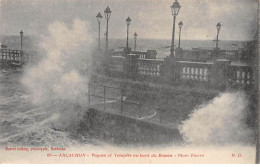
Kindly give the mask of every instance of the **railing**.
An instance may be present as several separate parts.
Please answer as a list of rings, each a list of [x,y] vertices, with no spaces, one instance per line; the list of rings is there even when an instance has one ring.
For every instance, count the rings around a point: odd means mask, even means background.
[[[209,62],[203,61],[181,61],[177,58],[175,59],[167,58],[163,60],[155,59],[139,58],[138,54],[133,54],[134,52],[127,55],[123,52],[112,52],[111,56],[107,56],[108,59],[104,62],[106,63],[100,67],[104,69],[99,72],[104,72],[104,74],[114,77],[123,78],[139,81],[146,81],[152,83],[172,85],[180,86],[185,85],[193,87],[205,87],[209,89],[218,89],[222,90],[229,87],[238,88],[247,88],[251,87],[256,84],[254,76],[253,66],[242,64],[233,64],[235,63],[225,59],[210,59],[213,60]],[[222,51],[230,55],[234,55],[237,53],[234,51]],[[203,53],[207,56],[211,54],[211,53],[204,49]],[[145,52],[141,52],[139,53],[145,54]]]
[[[178,62],[181,69],[180,76],[181,74],[181,80],[193,80],[203,82],[208,82],[210,77],[210,72],[213,65],[213,63],[208,63],[196,62],[192,62],[180,61]]]
[[[222,64],[222,62],[201,62],[181,61],[177,61],[177,63],[171,67],[175,73],[170,75],[171,71],[166,71],[162,70],[165,65],[164,60],[148,59],[143,59],[137,58],[133,61],[129,61],[128,58],[122,57],[117,57],[113,56],[111,61],[109,64],[109,69],[108,71],[112,72],[115,76],[119,76],[128,78],[130,73],[132,77],[138,80],[143,81],[161,82],[163,78],[167,75],[169,80],[171,80],[170,78],[175,81],[175,83],[192,85],[197,86],[202,85],[212,87],[224,87],[229,85],[235,87],[240,85],[247,87],[252,86],[254,80],[252,67],[247,65],[238,65]],[[125,68],[130,64],[131,68]]]
[[[161,66],[163,62],[163,60],[149,59],[145,59],[139,58],[138,57],[136,66],[137,70],[137,75],[144,77],[159,77],[161,74]],[[118,75],[123,75],[124,73],[128,73],[127,69],[128,68],[124,67],[126,63],[128,63],[130,62],[127,62],[127,58],[118,56],[112,56],[112,58],[108,65],[108,71],[113,75],[117,74]],[[130,68],[132,68],[131,66]]]
[[[116,51],[112,53],[112,56],[123,57],[124,56],[124,52],[122,51]]]
[[[238,52],[237,50],[220,50],[220,54],[222,55],[229,56],[237,56]]]
[[[6,60],[12,62],[21,62],[22,60],[22,55],[21,57],[22,53],[21,55],[22,52],[19,50],[2,49],[1,49],[1,54],[0,52],[1,56],[0,54],[0,60]]]
[[[179,56],[177,57],[183,60],[200,61],[206,61],[212,59],[213,57],[220,58],[225,58],[231,60],[238,60],[238,51],[236,50],[219,50],[217,54],[214,53],[217,53],[213,50],[199,49],[195,49],[191,50],[180,50],[177,55]]]
[[[252,86],[250,85],[254,84],[254,80],[255,80],[252,67],[251,66],[241,65],[231,65],[230,68],[230,80],[232,85],[235,86],[242,86],[240,85],[247,86]]]
[[[161,74],[161,66],[163,62],[163,60],[147,59],[140,59],[139,57],[138,62],[138,75],[140,75],[152,77],[159,77]]]
[[[111,62],[109,64],[109,70],[112,72],[123,73],[123,64],[125,60],[125,57],[119,56],[112,56]]]
[[[131,99],[131,91],[125,91],[126,88],[124,86],[120,87],[106,85],[102,85],[93,83],[88,83],[88,101],[89,107],[94,108],[105,111],[111,112],[112,111],[116,111],[118,115],[119,114],[134,117],[140,118],[142,115],[142,106],[141,99]],[[125,113],[124,110],[128,110]]]
[[[205,61],[210,58],[210,57],[212,53],[212,51],[210,50],[180,50],[182,51],[178,52],[178,57],[184,60],[190,60],[197,61],[195,60],[200,61]]]
[[[88,98],[88,104],[89,108],[94,108],[101,111],[110,112],[114,114],[119,114],[125,116],[130,117],[141,120],[150,121],[154,123],[162,124],[171,126],[176,118],[175,116],[170,116],[172,111],[166,111],[162,106],[158,106],[158,104],[152,104],[146,102],[146,98],[142,97],[148,92],[132,87],[127,87],[127,85],[114,86],[108,85],[102,85],[94,83],[88,83],[88,90],[87,94]]]
[[[156,59],[156,54],[157,54],[155,50],[147,50],[147,52],[134,51],[130,51],[129,54],[133,54],[138,55],[138,58],[145,59]],[[111,53],[112,57],[115,56],[119,57],[123,57],[127,54],[123,51],[112,51]]]
[[[130,53],[135,54],[136,54],[140,57],[138,58],[144,59],[148,58],[149,54],[148,56],[147,52],[140,52],[134,51]]]

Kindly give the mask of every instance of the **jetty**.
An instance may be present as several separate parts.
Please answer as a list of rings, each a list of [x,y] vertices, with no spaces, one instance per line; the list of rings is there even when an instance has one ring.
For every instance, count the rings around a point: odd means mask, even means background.
[[[18,67],[22,67],[22,66],[24,63],[23,55],[23,51],[22,50],[18,50],[4,49],[1,48],[0,55],[0,62],[1,68],[8,68],[12,67],[13,68]]]

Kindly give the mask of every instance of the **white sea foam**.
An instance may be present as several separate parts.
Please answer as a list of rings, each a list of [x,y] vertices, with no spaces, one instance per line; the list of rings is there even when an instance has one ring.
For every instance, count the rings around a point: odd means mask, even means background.
[[[212,144],[214,145],[235,143],[240,144],[249,144],[252,140],[253,135],[252,130],[247,127],[245,123],[246,111],[248,103],[246,96],[243,92],[236,92],[234,93],[224,93],[213,99],[213,100],[197,109],[195,109],[188,119],[181,124],[180,130],[183,135],[186,142],[196,145],[208,145]]]
[[[69,29],[65,24],[60,22],[56,22],[49,26],[49,36],[43,38],[41,45],[41,47],[45,49],[47,53],[46,55],[38,65],[27,70],[25,77],[23,78],[23,82],[26,86],[32,93],[34,102],[38,104],[49,103],[55,100],[67,100],[71,102],[78,103],[84,103],[86,99],[84,95],[88,89],[85,84],[88,80],[88,77],[82,76],[79,72],[85,64],[88,64],[90,60],[90,50],[92,39],[88,32],[88,27],[86,22],[78,20],[75,20],[72,29]]]
[[[73,118],[74,110],[75,108],[68,106],[70,105],[74,106],[75,105],[86,106],[87,102],[87,89],[88,75],[82,74],[81,72],[86,65],[90,64],[91,58],[90,52],[91,48],[92,38],[88,30],[88,26],[87,22],[79,20],[75,20],[71,29],[68,26],[60,22],[56,22],[49,26],[49,35],[42,37],[42,41],[40,45],[46,52],[46,54],[42,60],[37,65],[27,69],[26,73],[21,82],[28,88],[32,95],[32,101],[38,105],[50,105],[53,107],[48,110],[54,112],[63,112],[62,115],[56,115],[55,120],[51,115],[48,121],[56,122],[58,124],[59,121],[64,123],[68,122],[68,118]],[[72,110],[64,109],[65,106]],[[46,119],[44,123],[46,123]]]

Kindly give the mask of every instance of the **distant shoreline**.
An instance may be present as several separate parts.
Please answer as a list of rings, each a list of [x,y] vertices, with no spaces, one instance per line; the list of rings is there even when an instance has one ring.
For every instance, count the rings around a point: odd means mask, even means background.
[[[237,42],[248,42],[253,40],[255,39],[247,40],[242,40],[234,39],[230,39],[228,40],[224,39],[219,41]],[[171,40],[169,37],[168,39],[164,38],[137,38],[140,40],[166,40],[171,41]],[[183,41],[213,41],[213,38],[212,40],[208,39],[180,39]],[[20,35],[2,35],[4,34],[0,35],[0,39],[2,37],[19,37],[20,39]],[[27,37],[32,38],[41,38],[39,34],[39,36],[31,35],[26,35],[25,38]],[[111,40],[127,40],[124,38],[108,38]],[[178,39],[175,39],[175,41],[178,41]]]

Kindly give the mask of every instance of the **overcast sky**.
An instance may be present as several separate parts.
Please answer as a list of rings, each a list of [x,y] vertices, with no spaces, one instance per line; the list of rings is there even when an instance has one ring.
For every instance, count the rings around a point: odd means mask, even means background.
[[[170,7],[174,0],[0,0],[0,35],[13,35],[18,34],[22,29],[26,35],[31,35],[46,34],[48,30],[48,26],[54,21],[60,21],[65,23],[66,25],[71,26],[74,19],[86,20],[89,24],[92,32],[97,34],[97,24],[95,16],[99,12],[104,15],[104,9],[109,5],[113,13],[109,22],[109,37],[114,38],[124,38],[126,35],[126,26],[125,19],[129,16],[132,20],[130,27],[130,33],[131,37],[136,31],[139,38],[153,38],[170,39],[172,32],[172,25],[173,19]],[[257,29],[258,21],[258,0],[179,0],[180,5],[182,6],[176,21],[176,23],[183,21],[184,25],[182,31],[182,39],[195,39],[212,40],[216,35],[216,25],[219,21],[222,25],[220,35],[220,39],[225,40],[249,40],[253,38]],[[105,21],[104,16],[101,24],[101,33],[103,37],[105,30]],[[176,33],[179,32],[177,24],[176,26]]]

